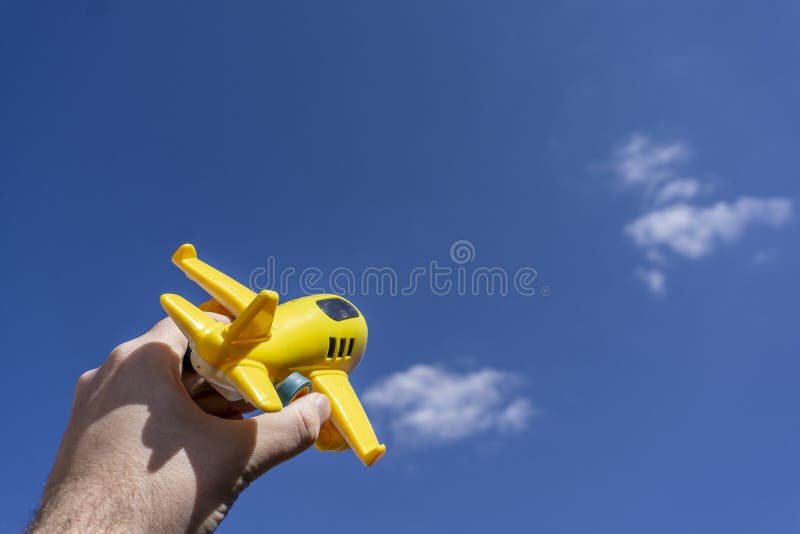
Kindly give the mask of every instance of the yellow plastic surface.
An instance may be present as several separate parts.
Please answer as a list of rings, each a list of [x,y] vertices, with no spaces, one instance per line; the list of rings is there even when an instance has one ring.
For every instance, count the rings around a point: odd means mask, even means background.
[[[278,304],[278,294],[268,290],[255,293],[243,285],[198,259],[194,246],[185,243],[173,255],[173,263],[214,298],[198,308],[178,295],[166,294],[161,296],[162,306],[189,340],[192,351],[192,365],[228,400],[244,399],[265,412],[274,412],[283,409],[274,384],[281,381],[293,372],[299,372],[311,380],[314,391],[327,395],[331,403],[331,419],[323,428],[316,445],[320,450],[339,451],[350,447],[365,465],[372,465],[384,455],[386,447],[379,443],[368,418],[348,379],[348,374],[358,365],[365,351],[368,331],[364,316],[348,301],[336,295],[324,294],[305,297]],[[324,312],[317,301],[338,298],[357,311],[357,316],[336,320]],[[235,319],[229,325],[215,320],[204,311],[226,312]]]
[[[314,391],[321,392],[328,396],[331,402],[331,418],[336,428],[365,465],[370,466],[382,458],[386,450],[385,445],[379,443],[365,412],[356,394],[349,381],[346,373],[340,370],[323,369],[310,372],[309,377],[312,382]]]

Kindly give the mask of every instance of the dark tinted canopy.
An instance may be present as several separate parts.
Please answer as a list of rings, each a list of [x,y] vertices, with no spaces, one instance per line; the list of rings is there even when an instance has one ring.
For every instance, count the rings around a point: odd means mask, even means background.
[[[340,298],[330,298],[318,300],[316,303],[322,311],[331,318],[337,321],[341,321],[346,319],[358,317],[359,314],[356,308],[348,302]]]

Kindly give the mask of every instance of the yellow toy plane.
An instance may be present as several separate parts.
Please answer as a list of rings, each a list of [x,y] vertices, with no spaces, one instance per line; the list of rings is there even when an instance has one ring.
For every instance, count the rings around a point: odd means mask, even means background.
[[[265,412],[278,412],[285,405],[313,389],[328,396],[331,406],[331,419],[325,424],[315,445],[320,450],[340,451],[350,447],[366,466],[372,465],[384,455],[386,447],[379,443],[365,412],[348,379],[348,373],[358,365],[365,351],[368,330],[364,316],[348,301],[334,294],[313,295],[278,304],[278,293],[268,290],[256,293],[200,260],[193,245],[184,243],[172,256],[173,263],[214,298],[199,308],[176,294],[161,295],[161,304],[189,340],[192,366],[228,400],[243,399]],[[227,312],[235,318],[229,325],[215,320],[202,310]]]

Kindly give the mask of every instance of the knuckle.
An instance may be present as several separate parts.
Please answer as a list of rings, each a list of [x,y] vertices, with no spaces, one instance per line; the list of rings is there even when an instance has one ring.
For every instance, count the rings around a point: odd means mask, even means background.
[[[102,373],[107,374],[115,374],[121,370],[131,355],[139,346],[132,341],[126,341],[114,348],[100,367]]]
[[[80,375],[76,382],[74,390],[74,395],[76,399],[81,398],[85,395],[97,372],[97,369],[92,369],[87,371],[86,371]]]
[[[168,331],[175,328],[170,318],[168,318],[159,322],[149,331],[139,338],[141,345],[150,349],[164,351],[172,356],[180,358],[185,354],[188,344],[186,338],[182,335],[177,337],[170,335]]]
[[[92,369],[86,371],[80,375],[77,381],[77,386],[80,387],[87,385],[92,380],[96,373],[98,369]]]
[[[120,363],[125,360],[128,355],[132,352],[133,347],[131,341],[126,341],[113,349],[107,358],[106,363],[113,366]]]

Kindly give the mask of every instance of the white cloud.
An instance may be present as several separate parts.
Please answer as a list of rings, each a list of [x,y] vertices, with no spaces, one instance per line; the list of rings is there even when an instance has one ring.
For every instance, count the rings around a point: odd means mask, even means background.
[[[642,185],[651,189],[663,181],[675,178],[676,166],[688,159],[690,152],[688,146],[682,142],[659,143],[651,141],[647,135],[635,134],[616,149],[612,163],[614,168],[625,184],[633,185]]]
[[[653,294],[661,296],[665,294],[666,290],[666,281],[664,273],[658,269],[638,269],[637,275]]]
[[[692,151],[687,144],[679,140],[664,142],[652,140],[649,136],[640,133],[633,135],[614,149],[610,162],[618,180],[641,194],[647,207],[644,212],[624,227],[624,232],[643,252],[647,266],[636,271],[636,275],[654,294],[663,295],[666,289],[666,271],[670,255],[694,259],[706,257],[722,242],[733,242],[740,238],[748,228],[758,225],[780,227],[792,217],[793,201],[786,197],[762,198],[744,196],[732,201],[720,201],[706,205],[698,205],[697,197],[712,193],[709,185],[698,179],[687,177],[682,168],[689,164]],[[758,253],[754,258],[754,263],[767,263],[775,254]]]
[[[656,192],[654,202],[657,204],[663,204],[678,200],[683,200],[692,198],[698,194],[700,190],[700,185],[697,180],[685,178],[686,179],[677,179],[666,183]]]
[[[396,373],[369,388],[363,395],[364,402],[372,410],[379,411],[390,418],[392,430],[398,439],[415,444],[454,442],[481,433],[494,430],[504,432],[524,430],[536,412],[532,402],[528,398],[511,394],[522,382],[518,375],[488,368],[473,372],[460,373],[428,365],[416,365],[406,370]]]
[[[663,246],[682,256],[690,258],[700,258],[710,253],[719,241],[733,241],[739,237],[747,227],[756,224],[763,224],[774,227],[780,226],[789,220],[792,212],[792,202],[785,198],[764,199],[749,197],[743,197],[732,203],[719,202],[711,206],[699,207],[681,203],[654,210],[640,217],[625,227],[625,232],[638,245],[647,249]]]

